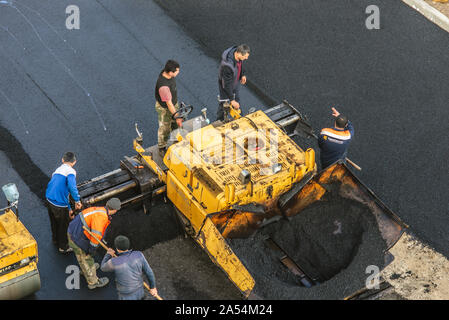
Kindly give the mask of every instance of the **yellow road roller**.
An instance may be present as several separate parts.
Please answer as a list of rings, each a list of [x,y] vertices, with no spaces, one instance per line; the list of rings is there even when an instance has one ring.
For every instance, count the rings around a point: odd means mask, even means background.
[[[362,242],[379,241],[384,243],[380,259],[382,263],[387,252],[398,240],[407,226],[390,210],[354,175],[344,162],[338,162],[320,172],[315,161],[315,149],[301,147],[293,140],[303,132],[310,133],[311,128],[303,114],[286,101],[264,111],[253,110],[246,115],[231,109],[225,120],[209,123],[205,109],[200,116],[186,120],[193,107],[183,105],[175,116],[184,117],[183,128],[171,136],[171,144],[162,159],[156,146],[145,147],[142,136],[136,126],[137,136],[133,143],[136,155],[122,159],[119,169],[78,185],[83,204],[87,206],[114,196],[120,196],[125,205],[139,201],[143,203],[145,211],[149,211],[151,201],[163,194],[171,201],[187,233],[194,239],[246,298],[259,297],[274,297],[263,293],[282,281],[286,286],[276,298],[295,298],[296,287],[311,288],[327,281],[343,270],[352,268],[351,261],[358,255],[363,255]],[[367,240],[364,232],[374,226],[373,237]],[[255,290],[259,282],[262,289]]]
[[[29,295],[39,290],[41,285],[39,272],[37,268],[38,258],[38,249],[36,241],[19,219],[18,208],[18,192],[15,184],[8,184],[2,187],[8,201],[8,206],[0,210],[0,300],[20,299]]]

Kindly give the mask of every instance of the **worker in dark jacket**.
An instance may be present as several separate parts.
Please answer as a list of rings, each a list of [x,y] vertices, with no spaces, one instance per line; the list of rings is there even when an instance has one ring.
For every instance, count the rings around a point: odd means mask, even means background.
[[[121,209],[121,201],[117,198],[112,198],[106,202],[106,207],[92,207],[85,209],[70,222],[68,230],[68,237],[69,245],[73,250],[79,263],[82,272],[85,277],[88,284],[88,288],[92,289],[105,286],[109,281],[108,277],[98,278],[96,274],[97,264],[95,264],[93,256],[101,241],[104,237],[107,229],[110,224],[111,216]],[[85,226],[90,232],[90,233],[83,229]],[[95,237],[90,234],[91,232]]]
[[[329,166],[335,162],[341,159],[345,160],[348,147],[354,135],[354,129],[351,123],[346,116],[342,116],[335,108],[332,108],[332,114],[335,118],[334,127],[330,128],[323,128],[320,133],[318,142],[320,149],[320,154],[321,164],[323,169]]]
[[[231,106],[236,109],[240,109],[240,97],[239,92],[240,88],[240,84],[246,84],[245,70],[243,66],[243,62],[248,59],[250,53],[250,49],[248,45],[243,44],[241,45],[231,47],[225,50],[222,54],[218,75],[219,96],[220,100],[229,100]],[[224,114],[223,101],[220,101],[217,113],[217,120],[224,120]]]
[[[116,286],[118,293],[119,300],[141,300],[145,297],[142,276],[144,272],[149,281],[150,292],[153,296],[157,295],[157,291],[154,274],[142,252],[130,250],[130,242],[127,237],[120,235],[115,238],[114,244],[118,253],[117,256],[113,249],[109,248],[101,263],[101,270],[105,272],[115,272],[116,282]]]
[[[70,220],[73,219],[73,210],[70,205],[69,200],[69,193],[75,201],[75,209],[81,209],[82,205],[80,201],[80,197],[76,183],[76,172],[74,168],[77,161],[74,152],[66,152],[62,158],[62,165],[60,166],[53,172],[52,177],[47,186],[46,193],[46,203],[51,225],[53,243],[57,245],[60,253],[66,253],[73,250],[68,245],[67,234],[67,230]]]

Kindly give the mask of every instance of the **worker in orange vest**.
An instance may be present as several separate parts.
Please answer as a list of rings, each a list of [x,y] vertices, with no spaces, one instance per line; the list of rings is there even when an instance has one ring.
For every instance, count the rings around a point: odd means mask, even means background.
[[[108,284],[109,280],[107,277],[98,278],[96,274],[99,264],[95,262],[93,256],[99,245],[97,239],[101,241],[104,237],[107,229],[110,224],[111,216],[115,214],[121,207],[121,201],[117,198],[112,198],[106,202],[106,207],[91,207],[84,210],[73,219],[69,224],[68,233],[69,246],[73,249],[83,274],[88,282],[88,288],[91,289],[102,287]],[[92,236],[82,227],[86,227],[95,237]]]

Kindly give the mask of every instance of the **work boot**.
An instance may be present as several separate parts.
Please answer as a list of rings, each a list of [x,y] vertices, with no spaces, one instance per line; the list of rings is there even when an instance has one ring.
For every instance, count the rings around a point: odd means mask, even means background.
[[[89,289],[93,289],[102,287],[106,286],[109,282],[109,279],[106,277],[101,277],[103,278],[99,278],[97,283],[91,285],[90,283],[88,286]]]

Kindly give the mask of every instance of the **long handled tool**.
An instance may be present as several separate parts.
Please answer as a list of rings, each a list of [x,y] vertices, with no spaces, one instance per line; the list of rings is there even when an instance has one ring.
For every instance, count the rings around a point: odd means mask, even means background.
[[[144,285],[147,290],[150,291],[150,289],[149,285],[145,282],[143,282]],[[154,296],[159,300],[164,300],[157,294]]]
[[[83,226],[83,229],[91,235],[94,239],[98,241],[101,246],[102,246],[107,252],[109,248],[100,240],[98,239],[96,235],[91,232],[86,226]],[[113,256],[114,257],[116,257],[115,253]]]
[[[110,249],[101,241],[101,240],[97,238],[97,236],[92,233],[86,226],[83,226],[83,229],[91,235],[94,239],[98,241],[103,248],[107,251]],[[150,291],[150,288],[146,282],[143,282],[144,285],[147,290]],[[164,300],[157,294],[154,296],[159,300]],[[116,257],[115,253],[113,256],[114,257]]]
[[[355,168],[360,171],[362,170],[362,168],[348,158],[346,156],[345,160]]]

